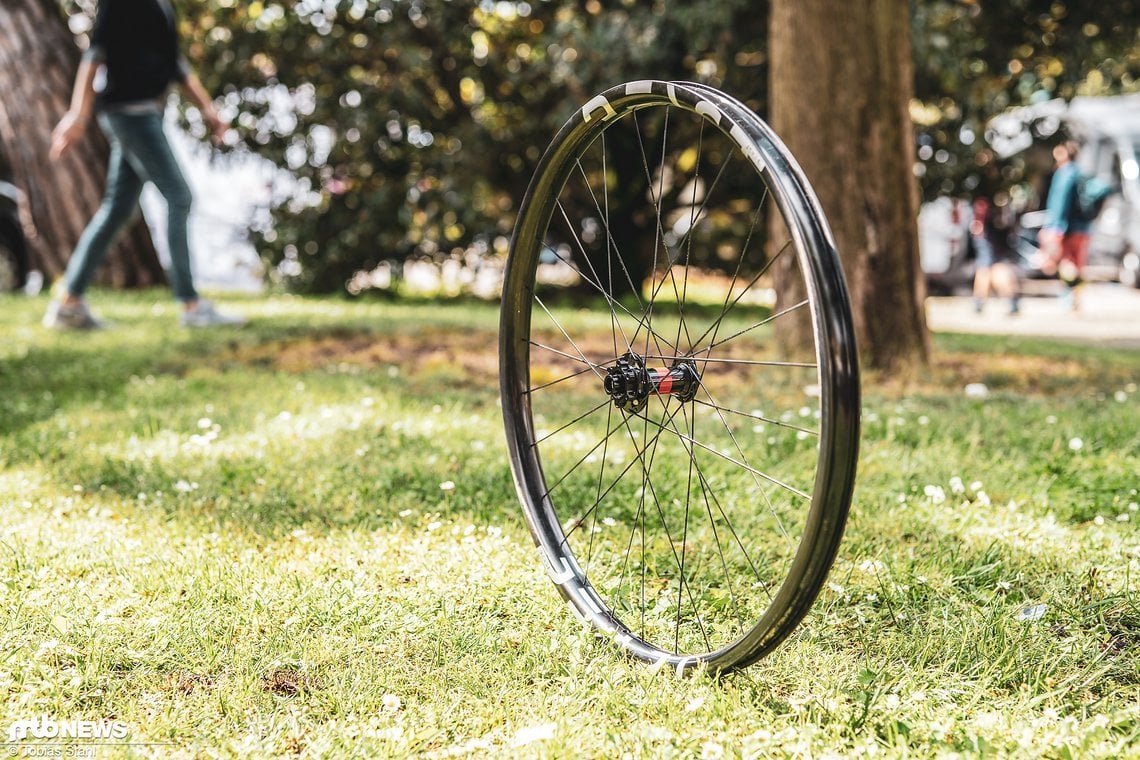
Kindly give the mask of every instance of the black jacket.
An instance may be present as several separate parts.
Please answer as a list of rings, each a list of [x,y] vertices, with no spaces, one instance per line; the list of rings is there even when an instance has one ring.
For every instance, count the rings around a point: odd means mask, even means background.
[[[173,82],[185,82],[189,72],[180,54],[176,20],[170,3],[160,0],[100,0],[92,33],[88,58],[106,64],[105,86],[97,95],[97,105],[104,107],[159,99]]]

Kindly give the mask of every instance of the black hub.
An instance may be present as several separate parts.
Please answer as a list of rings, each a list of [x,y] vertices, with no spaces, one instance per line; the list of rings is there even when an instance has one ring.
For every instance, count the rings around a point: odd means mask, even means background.
[[[700,384],[700,376],[692,359],[679,359],[668,369],[647,368],[643,358],[632,352],[628,352],[617,359],[616,364],[608,370],[603,384],[605,392],[612,397],[616,407],[635,414],[645,408],[649,395],[673,395],[683,402],[692,401]]]

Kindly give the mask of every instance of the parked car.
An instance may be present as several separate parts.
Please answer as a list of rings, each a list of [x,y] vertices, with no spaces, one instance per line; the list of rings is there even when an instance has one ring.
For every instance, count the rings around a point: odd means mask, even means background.
[[[7,182],[0,181],[0,292],[10,292],[23,287],[28,276],[28,252],[19,215],[19,207],[21,196],[19,189]]]

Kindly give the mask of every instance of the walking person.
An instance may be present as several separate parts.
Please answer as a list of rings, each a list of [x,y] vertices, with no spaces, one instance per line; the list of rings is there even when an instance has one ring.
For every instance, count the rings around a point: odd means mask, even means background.
[[[1041,270],[1047,274],[1057,273],[1065,287],[1062,297],[1073,311],[1079,310],[1078,288],[1082,282],[1083,271],[1088,261],[1090,221],[1078,212],[1078,188],[1080,173],[1075,161],[1080,147],[1073,141],[1066,141],[1052,149],[1056,168],[1050,183],[1046,203],[1046,221],[1039,234],[1039,241],[1045,260]]]
[[[975,253],[975,273],[973,287],[975,311],[981,315],[991,291],[1009,299],[1009,315],[1014,316],[1020,314],[1020,277],[1017,267],[1012,261],[1012,253],[1008,241],[1008,230],[997,222],[997,208],[987,197],[977,197],[972,204],[973,215],[969,226],[972,247]]]
[[[102,326],[85,303],[84,294],[116,235],[135,214],[144,184],[152,181],[168,205],[166,232],[171,261],[169,277],[175,298],[182,303],[181,324],[190,327],[243,324],[245,319],[221,313],[196,292],[191,269],[187,225],[193,195],[162,129],[166,93],[175,82],[199,108],[216,141],[228,132],[207,92],[180,54],[176,16],[170,0],[99,0],[89,48],[81,60],[74,86],[70,107],[52,133],[51,158],[57,159],[82,137],[94,114],[111,147],[106,189],[102,204],[80,238],[63,277],[63,295],[51,303],[44,318],[45,326],[63,329],[88,329]],[[101,79],[103,84],[97,92],[95,83]]]

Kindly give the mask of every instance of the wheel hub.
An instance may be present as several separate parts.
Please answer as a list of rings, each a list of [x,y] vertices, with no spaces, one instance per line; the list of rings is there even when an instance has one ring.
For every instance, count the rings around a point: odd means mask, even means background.
[[[671,395],[683,402],[692,401],[700,384],[700,376],[692,359],[677,359],[669,369],[646,368],[645,359],[631,351],[618,358],[615,364],[608,370],[603,382],[604,391],[612,398],[616,407],[632,413],[640,412],[646,405],[650,395]]]

